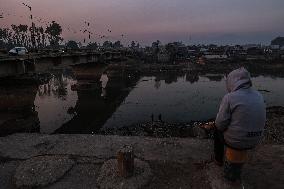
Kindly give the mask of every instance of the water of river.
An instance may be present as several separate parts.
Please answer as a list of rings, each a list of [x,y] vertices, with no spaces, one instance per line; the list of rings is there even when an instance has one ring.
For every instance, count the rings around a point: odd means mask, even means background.
[[[112,86],[106,87],[106,96],[101,95],[101,91],[72,91],[71,86],[76,84],[76,80],[69,76],[63,74],[55,76],[48,84],[40,86],[34,102],[40,123],[40,132],[45,133],[52,133],[56,132],[65,133],[90,133],[95,132],[98,128],[119,127],[126,126],[151,120],[151,114],[154,114],[154,119],[158,119],[158,115],[161,114],[162,120],[170,122],[189,122],[193,120],[206,120],[215,117],[222,97],[225,93],[225,81],[222,76],[208,75],[199,76],[192,81],[186,76],[178,77],[173,81],[169,81],[156,77],[141,77],[133,86],[129,87],[121,81],[112,90]],[[284,78],[258,76],[253,78],[254,88],[260,91],[264,96],[267,106],[284,106],[283,86]],[[216,77],[219,79],[211,79]]]

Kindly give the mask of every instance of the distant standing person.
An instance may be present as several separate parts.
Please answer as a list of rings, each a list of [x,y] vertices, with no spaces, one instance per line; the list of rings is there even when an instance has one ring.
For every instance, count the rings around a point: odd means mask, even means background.
[[[154,121],[154,114],[151,114],[151,119],[153,123]]]
[[[106,97],[106,87],[109,79],[106,73],[107,72],[104,72],[101,77],[100,79],[102,90],[101,96],[104,97]]]
[[[252,83],[249,72],[244,68],[240,68],[231,72],[227,77],[226,82],[228,93],[223,98],[215,122],[214,147],[215,161],[219,166],[223,165],[224,159],[224,152],[225,154],[225,158],[224,175],[226,179],[233,182],[240,181],[241,175],[241,170],[243,165],[247,159],[247,151],[256,147],[262,139],[266,118],[266,109],[263,97],[260,93],[252,88]]]
[[[162,119],[162,115],[160,113],[158,116],[158,121],[160,121],[161,123]]]

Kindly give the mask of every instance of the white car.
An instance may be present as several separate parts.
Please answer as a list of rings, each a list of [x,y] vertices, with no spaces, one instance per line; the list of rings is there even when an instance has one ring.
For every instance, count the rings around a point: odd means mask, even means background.
[[[16,47],[12,49],[9,51],[10,56],[11,55],[24,55],[28,53],[28,50],[24,47]]]

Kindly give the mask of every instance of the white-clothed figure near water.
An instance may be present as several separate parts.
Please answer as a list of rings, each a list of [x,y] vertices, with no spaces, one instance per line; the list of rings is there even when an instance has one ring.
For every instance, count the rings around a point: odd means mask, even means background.
[[[109,79],[107,75],[107,74],[104,73],[104,75],[103,73],[100,79],[102,90],[101,96],[104,97],[106,96],[106,87]]]

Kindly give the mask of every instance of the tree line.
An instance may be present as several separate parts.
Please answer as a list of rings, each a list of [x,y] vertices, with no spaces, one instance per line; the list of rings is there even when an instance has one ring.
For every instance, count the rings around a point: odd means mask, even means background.
[[[52,48],[60,47],[59,46],[60,42],[64,41],[63,40],[61,36],[62,32],[62,28],[59,24],[54,21],[52,21],[49,25],[44,28],[44,27],[40,26],[38,27],[33,24],[32,26],[24,25],[23,24],[17,25],[11,25],[11,28],[0,28],[0,47],[3,48],[9,48],[17,46],[24,46],[30,49],[38,49],[45,48],[48,46]]]

